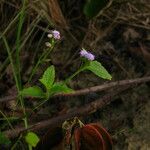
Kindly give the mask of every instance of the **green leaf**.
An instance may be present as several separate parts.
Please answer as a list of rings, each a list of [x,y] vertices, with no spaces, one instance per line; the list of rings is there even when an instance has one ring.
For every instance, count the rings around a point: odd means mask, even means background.
[[[33,132],[28,132],[26,136],[25,137],[25,141],[30,145],[33,147],[37,147],[36,146],[40,140],[38,136]]]
[[[0,132],[0,144],[8,145],[12,143],[11,142],[4,134],[5,133]]]
[[[52,94],[65,93],[69,93],[74,91],[65,84],[66,83],[59,82],[57,83],[55,83],[52,87],[50,92],[54,93]]]
[[[54,66],[51,66],[47,68],[42,77],[40,80],[41,83],[45,86],[47,90],[50,90],[54,82],[55,76],[55,70]]]
[[[45,94],[40,87],[36,86],[32,86],[34,87],[25,88],[19,93],[23,96],[28,96],[42,98],[46,95]]]
[[[87,0],[86,4],[85,2],[84,10],[83,11],[86,16],[90,18],[92,18],[96,16],[99,12],[99,11],[105,7],[107,5],[108,1],[109,0]]]
[[[100,62],[96,61],[91,61],[89,65],[90,66],[88,66],[85,68],[91,71],[96,75],[99,77],[102,77],[100,78],[111,80],[112,77],[111,76],[107,71],[101,64]]]

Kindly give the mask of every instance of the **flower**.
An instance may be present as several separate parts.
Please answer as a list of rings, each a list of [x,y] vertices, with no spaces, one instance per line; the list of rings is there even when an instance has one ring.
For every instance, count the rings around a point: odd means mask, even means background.
[[[89,53],[85,50],[83,48],[80,52],[80,55],[83,57]]]
[[[52,34],[54,38],[54,39],[59,40],[60,38],[60,32],[56,30],[54,30],[53,29]]]
[[[60,38],[60,32],[56,30],[52,30],[51,33],[50,33],[46,36],[49,38],[54,38],[55,40],[59,40]]]
[[[88,52],[84,49],[83,48],[80,52],[80,56],[83,57],[84,57],[91,61],[95,59],[95,57],[92,53]]]
[[[89,53],[84,56],[89,60],[91,60],[91,61],[95,59],[95,56],[93,54]]]

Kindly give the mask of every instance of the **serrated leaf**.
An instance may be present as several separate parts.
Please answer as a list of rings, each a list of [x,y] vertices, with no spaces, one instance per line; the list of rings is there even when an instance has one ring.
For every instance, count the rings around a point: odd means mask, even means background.
[[[55,70],[54,66],[51,66],[47,68],[42,77],[40,80],[41,83],[45,86],[47,90],[50,90],[54,82],[55,76]]]
[[[5,133],[0,132],[0,144],[8,145],[12,143],[11,142],[4,134]]]
[[[42,98],[46,95],[45,94],[40,87],[36,86],[34,86],[32,87],[25,88],[19,93],[23,96],[27,96],[30,97],[28,96],[35,97]]]
[[[51,92],[56,94],[61,93],[69,93],[74,91],[65,84],[66,83],[59,82],[57,83],[56,83],[52,86],[51,91]]]
[[[107,5],[108,1],[109,0],[87,0],[86,4],[85,2],[84,10],[83,11],[86,16],[90,18],[91,18],[97,15],[101,9],[102,9]]]
[[[112,77],[111,76],[107,71],[101,64],[100,62],[96,61],[91,61],[89,65],[90,66],[88,66],[85,68],[91,71],[96,75],[99,77],[102,77],[100,78],[111,80]]]
[[[36,146],[40,140],[38,136],[33,132],[28,132],[26,136],[25,137],[25,141],[30,145],[33,147],[37,147]]]

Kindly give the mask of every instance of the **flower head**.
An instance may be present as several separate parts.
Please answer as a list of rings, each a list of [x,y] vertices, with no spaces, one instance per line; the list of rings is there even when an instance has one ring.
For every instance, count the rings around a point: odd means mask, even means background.
[[[55,40],[59,40],[60,38],[60,32],[56,30],[52,30],[51,33],[50,33],[46,36],[49,38],[54,38]]]
[[[84,49],[83,49],[80,51],[80,55],[83,57],[89,53]]]
[[[93,54],[89,52],[84,49],[83,48],[80,52],[81,57],[84,57],[91,61],[95,59],[95,56]]]
[[[95,59],[95,56],[93,54],[89,53],[84,56],[89,60],[91,60],[91,61]]]
[[[54,38],[54,39],[59,40],[60,38],[60,32],[56,30],[54,30],[53,29],[52,34]]]

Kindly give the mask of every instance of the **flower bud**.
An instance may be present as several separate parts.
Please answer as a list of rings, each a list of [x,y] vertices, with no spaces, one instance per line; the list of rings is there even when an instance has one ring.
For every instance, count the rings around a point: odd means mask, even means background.
[[[48,38],[52,38],[54,36],[52,34],[48,34],[47,36]]]
[[[45,45],[50,48],[51,46],[52,45],[48,42],[46,42]]]

